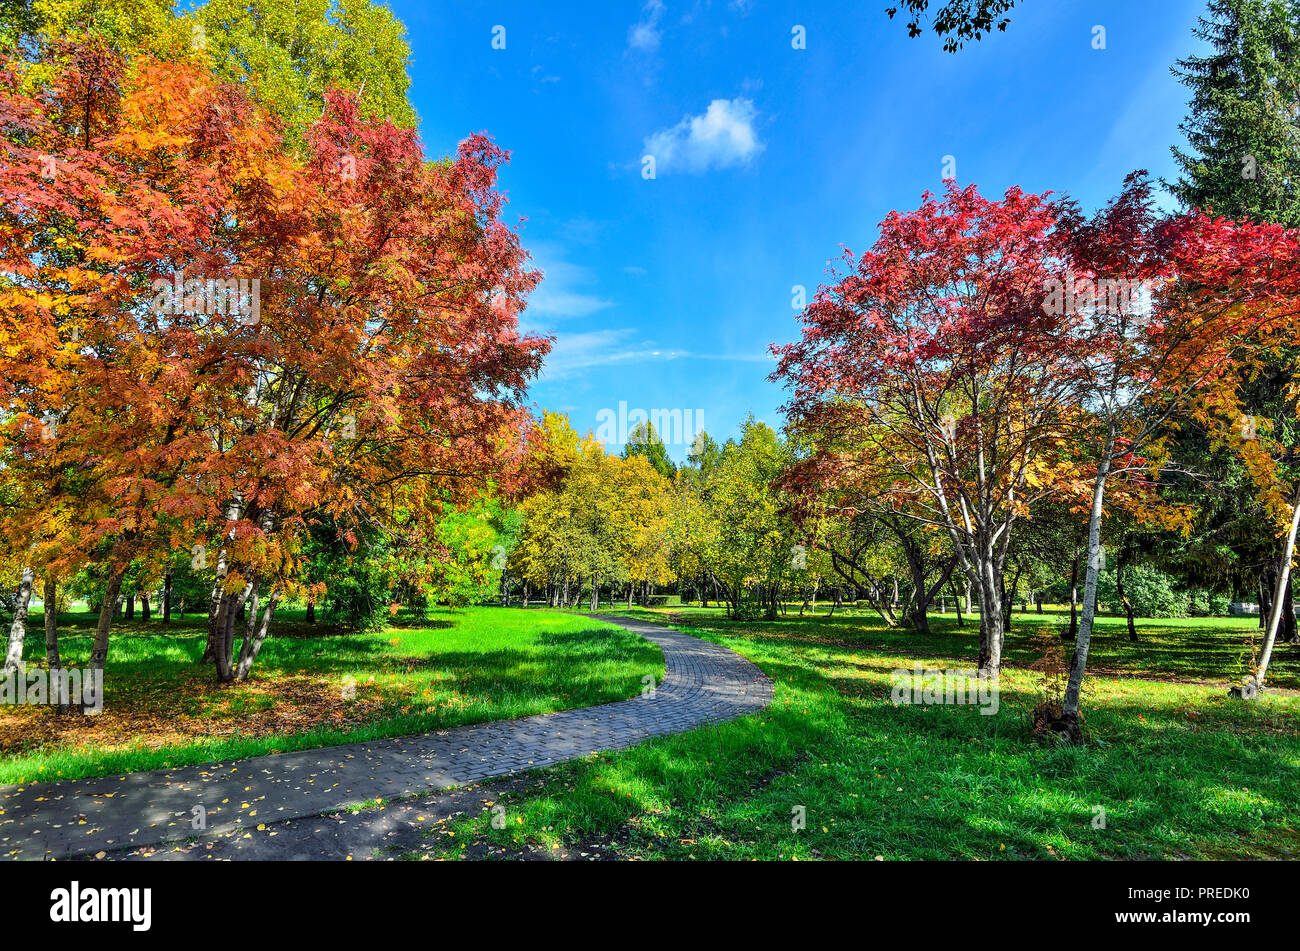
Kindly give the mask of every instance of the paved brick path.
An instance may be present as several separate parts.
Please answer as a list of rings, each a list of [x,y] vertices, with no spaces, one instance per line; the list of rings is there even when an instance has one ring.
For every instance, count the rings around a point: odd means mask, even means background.
[[[237,828],[336,811],[352,803],[411,795],[555,764],[595,752],[622,749],[656,736],[667,735],[761,710],[771,702],[772,683],[755,665],[726,648],[650,623],[613,616],[601,616],[661,646],[665,661],[665,677],[652,696],[514,720],[460,727],[434,733],[189,767],[98,778],[0,787],[0,858],[56,858],[150,844],[191,836],[194,806],[205,807],[209,833],[230,833]]]

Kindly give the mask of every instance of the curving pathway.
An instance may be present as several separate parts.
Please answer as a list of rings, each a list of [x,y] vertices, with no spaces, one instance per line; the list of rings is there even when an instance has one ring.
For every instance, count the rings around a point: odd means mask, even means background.
[[[201,805],[207,813],[207,834],[229,833],[237,829],[337,811],[350,804],[413,795],[560,763],[592,753],[626,748],[652,737],[673,734],[762,710],[772,701],[772,683],[754,664],[728,649],[652,623],[614,616],[597,615],[661,646],[666,674],[652,696],[512,720],[453,728],[433,733],[182,768],[87,779],[0,787],[0,859],[64,858],[104,850],[116,850],[193,836],[193,807]]]

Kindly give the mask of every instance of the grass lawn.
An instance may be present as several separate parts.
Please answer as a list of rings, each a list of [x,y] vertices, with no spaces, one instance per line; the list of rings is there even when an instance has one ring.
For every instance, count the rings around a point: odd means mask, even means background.
[[[1000,712],[989,717],[973,706],[894,706],[891,671],[918,660],[932,667],[972,666],[977,651],[974,624],[956,630],[952,615],[932,617],[937,630],[929,640],[887,629],[866,613],[772,622],[728,622],[718,611],[672,608],[631,612],[728,646],[755,661],[776,683],[774,704],[765,713],[537,772],[537,784],[502,798],[508,821],[495,830],[488,811],[440,825],[429,833],[429,854],[445,857],[512,856],[523,852],[654,859],[908,859],[1263,858],[1300,856],[1300,697],[1282,689],[1253,704],[1230,700],[1224,688],[1244,671],[1254,620],[1141,621],[1138,645],[1129,644],[1121,618],[1103,618],[1092,657],[1114,676],[1088,677],[1084,699],[1088,745],[1075,749],[1032,738],[1027,715],[1044,693],[1043,673],[1011,666],[1000,679]],[[1054,639],[1061,617],[1017,614],[1006,648],[1013,666],[1042,655],[1031,639],[1045,628]],[[1281,645],[1271,681],[1280,688],[1296,686],[1299,649]],[[1135,679],[1145,676],[1210,681],[1213,685]],[[806,828],[791,828],[796,808],[805,810]]]
[[[217,686],[212,665],[198,665],[206,639],[206,617],[190,617],[167,628],[159,622],[120,621],[115,628],[105,676],[105,710],[93,718],[34,706],[0,706],[0,784],[74,778],[192,764],[413,733],[625,699],[640,693],[643,675],[664,676],[661,649],[622,628],[571,615],[490,608],[433,611],[426,620],[397,619],[384,633],[348,636],[301,622],[302,612],[282,612],[259,657],[251,681],[225,688]],[[85,613],[60,615],[61,646],[65,667],[87,663],[95,618]],[[44,665],[43,616],[37,611],[30,618],[25,658],[30,668]],[[346,676],[355,679],[355,699],[343,699]]]

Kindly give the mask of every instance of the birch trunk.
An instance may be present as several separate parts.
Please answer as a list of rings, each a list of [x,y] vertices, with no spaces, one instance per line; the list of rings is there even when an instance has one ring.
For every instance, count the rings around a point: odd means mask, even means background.
[[[1072,566],[1070,589],[1070,623],[1068,632],[1064,637],[1069,640],[1076,640],[1078,625],[1078,599],[1079,549],[1076,544]]]
[[[1083,609],[1077,634],[1075,649],[1063,702],[1063,717],[1069,720],[1077,719],[1083,674],[1085,669],[1096,612],[1098,578],[1100,571],[1100,533],[1106,484],[1111,467],[1114,448],[1114,433],[1108,435],[1104,455],[1095,480],[1088,532],[1087,563]]]
[[[22,661],[25,639],[27,618],[31,595],[34,584],[34,570],[28,567],[23,569],[14,610],[14,615],[10,631],[6,655],[2,672],[6,677],[19,669]]]
[[[1284,547],[1283,557],[1279,566],[1278,577],[1273,595],[1273,602],[1263,648],[1258,668],[1251,681],[1255,690],[1249,692],[1255,696],[1262,691],[1282,615],[1295,547],[1297,531],[1300,526],[1300,498],[1295,505],[1289,530]],[[1247,691],[1241,691],[1244,697]]]
[[[280,600],[280,595],[277,591],[270,597],[255,632],[250,624],[249,632],[252,636],[246,636],[241,649],[237,672],[237,679],[242,682],[247,680],[257,656],[269,632],[269,626],[274,612]],[[255,610],[250,612],[250,620],[255,614]]]
[[[981,640],[978,668],[990,674],[998,672],[1000,668],[1002,646],[1005,632],[1005,619],[1000,588],[990,559],[982,568],[980,574],[980,636]]]
[[[209,603],[209,634],[204,653],[200,659],[200,664],[215,658],[218,645],[219,624],[218,619],[221,606],[225,602],[224,585],[229,569],[229,561],[224,541],[234,539],[233,529],[223,540],[223,545],[218,554],[215,580]],[[231,504],[227,514],[228,521],[235,521],[239,516],[242,504],[238,499]]]

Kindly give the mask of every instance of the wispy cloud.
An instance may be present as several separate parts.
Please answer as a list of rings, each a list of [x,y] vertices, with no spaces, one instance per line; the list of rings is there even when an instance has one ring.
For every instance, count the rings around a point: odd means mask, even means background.
[[[643,7],[640,20],[628,29],[628,46],[632,49],[648,52],[653,52],[659,48],[662,32],[658,27],[660,21],[666,9],[661,0],[649,0]]]
[[[534,261],[544,274],[542,282],[530,296],[527,311],[530,316],[557,319],[582,318],[613,306],[614,302],[585,290],[596,281],[592,270],[567,260],[562,249],[558,245],[542,242],[532,246]]]
[[[542,84],[547,84],[559,82],[562,78],[557,75],[547,73],[545,69],[541,64],[533,66],[531,72],[532,76],[535,81]]]
[[[559,334],[550,353],[546,359],[542,375],[542,380],[555,381],[574,377],[583,371],[605,366],[655,363],[686,359],[754,363],[771,363],[773,358],[768,354],[715,354],[695,353],[682,349],[661,347],[653,341],[639,340],[636,328],[608,328],[595,331]]]
[[[754,127],[758,114],[751,99],[737,98],[732,100],[714,99],[703,114],[685,117],[673,127],[658,131],[645,139],[645,152],[655,158],[657,174],[680,172],[699,174],[714,168],[726,168],[748,164],[764,147]]]

